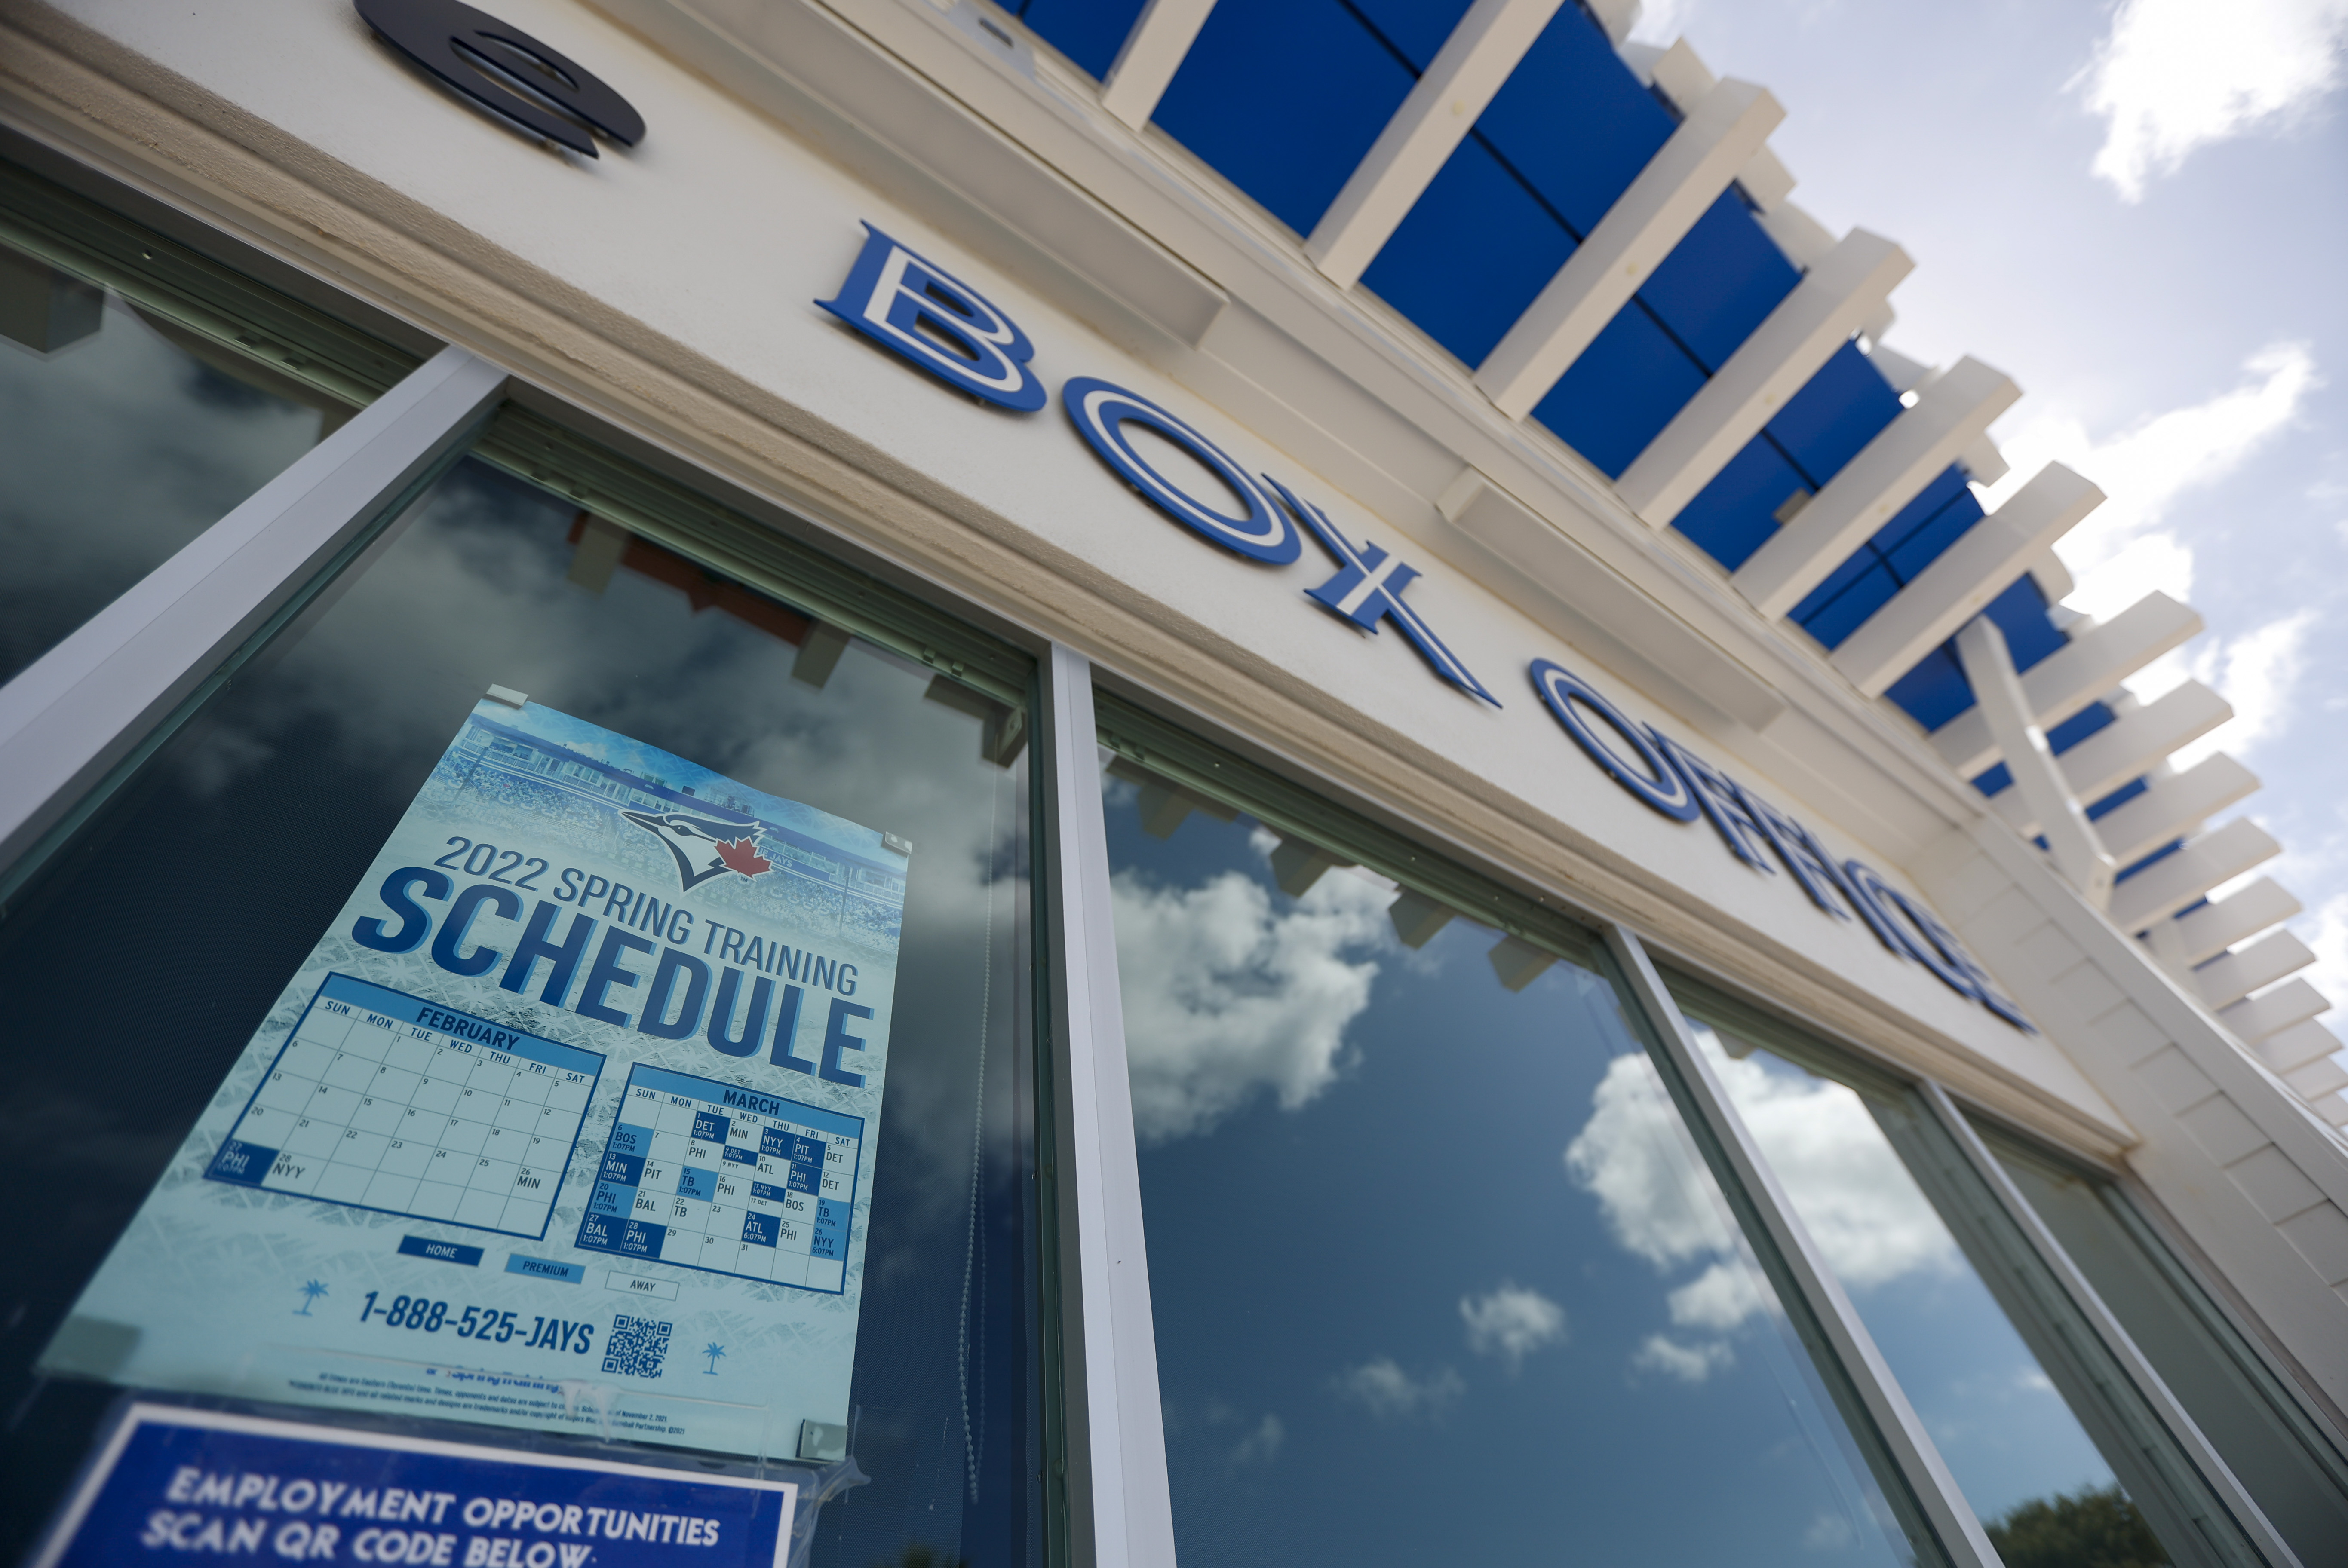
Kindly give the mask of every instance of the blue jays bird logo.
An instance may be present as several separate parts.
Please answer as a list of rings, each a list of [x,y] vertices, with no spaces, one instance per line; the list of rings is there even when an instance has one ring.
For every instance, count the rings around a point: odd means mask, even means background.
[[[753,878],[772,869],[772,863],[757,852],[756,824],[731,823],[675,811],[657,813],[622,810],[620,815],[659,839],[676,862],[682,890],[688,891],[705,881],[731,873]]]

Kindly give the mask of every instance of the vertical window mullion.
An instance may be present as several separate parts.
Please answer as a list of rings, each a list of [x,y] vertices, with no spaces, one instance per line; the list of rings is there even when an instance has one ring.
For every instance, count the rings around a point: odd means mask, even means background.
[[[1056,1039],[1056,1153],[1069,1469],[1075,1560],[1104,1568],[1170,1568],[1176,1563],[1137,1146],[1116,951],[1106,823],[1096,757],[1097,730],[1088,661],[1056,643],[1045,668],[1044,748],[1048,763],[1045,861],[1049,873],[1053,1032]]]
[[[1701,1119],[1702,1129],[1727,1168],[1715,1173],[1725,1188],[1742,1189],[1777,1257],[1872,1427],[1943,1553],[1957,1568],[1999,1568],[2001,1560],[1866,1327],[1694,1040],[1636,934],[1618,924],[1604,927],[1605,940],[1636,1003]]]
[[[1996,1205],[2011,1222],[2138,1393],[2172,1441],[2259,1553],[2273,1565],[2297,1564],[2299,1561],[2226,1463],[2025,1199],[1940,1083],[1927,1081],[1919,1085],[1922,1099]]]
[[[0,689],[0,774],[12,782],[0,811],[0,903],[42,857],[34,852],[71,825],[101,783],[201,695],[221,663],[262,630],[367,528],[453,456],[503,394],[506,373],[462,349],[450,346],[413,372]]]

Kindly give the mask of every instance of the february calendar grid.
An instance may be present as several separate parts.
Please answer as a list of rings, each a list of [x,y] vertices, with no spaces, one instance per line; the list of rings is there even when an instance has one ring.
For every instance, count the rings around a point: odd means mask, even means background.
[[[351,976],[327,975],[204,1173],[213,1181],[541,1240],[605,1059],[602,1055],[534,1036]]]
[[[633,1065],[575,1245],[582,1248],[838,1295],[842,1293],[864,1126],[862,1118],[640,1063]]]

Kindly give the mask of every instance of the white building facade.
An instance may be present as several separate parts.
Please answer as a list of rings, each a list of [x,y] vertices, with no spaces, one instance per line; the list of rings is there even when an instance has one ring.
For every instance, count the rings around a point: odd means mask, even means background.
[[[2122,682],[2200,627],[2161,594],[2101,623],[2074,613],[2054,543],[2102,497],[2057,465],[1983,514],[2012,382],[1977,361],[1926,368],[1889,347],[1900,248],[1818,226],[1766,143],[1780,106],[1674,47],[1627,46],[1622,6],[1182,0],[1005,12],[971,0],[566,0],[206,7],[29,0],[0,9],[0,251],[11,557],[0,719],[0,945],[26,1242],[7,1336],[12,1551],[66,1550],[78,1469],[138,1399],[176,1409],[796,1485],[791,1561],[1137,1563],[1526,1553],[1663,1561],[2054,1562],[2105,1527],[2177,1563],[2335,1563],[2348,1554],[2348,1087],[2281,886],[2240,880],[2279,847],[2234,807],[2258,782],[2226,757],[2166,763],[2228,715],[2198,682],[2137,704]],[[485,1040],[524,1063],[433,1099],[436,1069],[318,1045],[316,1174],[257,1131],[335,999],[355,997],[451,1060]],[[630,1153],[638,1090],[719,1178],[768,1155],[845,1183],[794,1235],[794,1201],[705,1191],[695,1153]],[[530,1104],[397,1164],[415,1127],[488,1093]],[[473,1306],[538,1322],[522,1348],[449,1339]]]

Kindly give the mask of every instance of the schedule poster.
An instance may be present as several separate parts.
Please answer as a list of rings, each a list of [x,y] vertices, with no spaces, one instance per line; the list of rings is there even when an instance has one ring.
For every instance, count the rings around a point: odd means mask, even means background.
[[[495,687],[475,708],[346,903],[300,967],[45,1355],[43,1368],[143,1387],[623,1438],[771,1459],[837,1460],[844,1445],[909,854],[901,840],[742,784]]]

